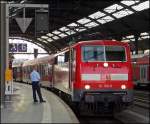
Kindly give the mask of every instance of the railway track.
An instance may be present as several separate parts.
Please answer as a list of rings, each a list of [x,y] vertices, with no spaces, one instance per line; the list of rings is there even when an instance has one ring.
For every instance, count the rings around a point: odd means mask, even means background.
[[[138,106],[146,109],[150,109],[150,104],[149,106],[150,102],[149,100],[147,100],[139,98],[134,98],[134,103],[132,103],[136,106]]]
[[[92,124],[96,123],[97,124],[124,124],[124,123],[114,117],[110,117],[104,116],[105,117],[101,116],[91,116],[93,117],[89,116],[91,117],[87,116],[81,116],[79,117],[78,118],[80,123],[85,123]]]
[[[135,95],[134,100],[134,105],[137,106],[147,109],[150,109],[150,104],[149,106],[150,102],[150,93],[146,91],[134,91],[134,97]]]
[[[135,114],[135,112],[128,110],[126,110],[130,112],[131,113],[126,112],[121,115],[119,114],[121,113],[118,113],[119,117],[115,115],[114,116],[110,115],[104,115],[98,114],[100,115],[87,116],[89,115],[85,116],[78,114],[80,113],[75,112],[72,108],[70,104],[67,103],[70,103],[61,97],[67,98],[65,97],[67,96],[60,96],[58,92],[56,90],[55,92],[46,87],[42,87],[45,89],[53,92],[64,100],[64,102],[66,102],[74,112],[76,115],[80,123],[84,123],[95,124],[93,123],[100,124],[128,124],[130,122],[135,122],[133,123],[137,122],[133,119],[137,119],[135,117],[131,117]],[[134,94],[136,95],[134,96],[136,96],[134,100],[134,106],[137,106],[143,109],[147,109],[149,104],[150,103],[148,99],[149,93],[145,93],[146,94],[144,95],[143,95],[144,93],[139,92]],[[146,96],[146,97],[143,96],[147,95]]]
[[[72,109],[72,105],[67,101],[66,96],[61,95],[61,97],[57,91],[52,91],[53,92],[58,96],[63,99],[65,103],[69,105],[72,110],[72,112],[73,110],[80,123],[85,123],[92,124],[96,123],[97,124],[101,123],[102,124],[124,124],[124,123],[120,121],[120,120],[116,118],[111,114],[107,114],[103,115],[99,114],[95,115],[91,114],[86,115],[87,113],[85,115],[81,115],[81,113],[77,112],[73,107]],[[51,91],[50,89],[45,87],[42,88],[44,88],[50,91]]]

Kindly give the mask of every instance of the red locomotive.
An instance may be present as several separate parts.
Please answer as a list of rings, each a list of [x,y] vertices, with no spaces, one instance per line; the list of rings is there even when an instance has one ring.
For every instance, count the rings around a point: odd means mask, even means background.
[[[150,85],[150,66],[149,64],[150,60],[149,62],[150,57],[149,53],[147,54],[146,54],[140,57],[141,56],[137,56],[137,57],[132,59],[133,73],[133,78],[135,86],[136,87],[138,88],[143,87],[149,87]]]
[[[58,89],[63,92],[71,96],[71,100],[77,104],[84,103],[91,103],[89,104],[101,103],[105,106],[109,106],[111,104],[116,107],[122,108],[129,105],[133,102],[133,91],[132,72],[130,54],[130,49],[128,44],[123,42],[106,40],[95,40],[91,41],[85,41],[79,42],[67,48],[61,52],[50,56],[24,62],[22,66],[22,81],[30,83],[29,75],[32,69],[32,67],[36,65],[41,75],[42,79],[42,86],[52,87]],[[65,59],[64,62],[58,62],[58,56],[64,55]]]

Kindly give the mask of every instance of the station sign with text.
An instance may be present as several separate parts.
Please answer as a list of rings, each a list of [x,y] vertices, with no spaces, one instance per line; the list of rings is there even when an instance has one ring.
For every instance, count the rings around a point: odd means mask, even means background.
[[[25,43],[10,43],[9,46],[9,52],[27,52],[27,44]]]

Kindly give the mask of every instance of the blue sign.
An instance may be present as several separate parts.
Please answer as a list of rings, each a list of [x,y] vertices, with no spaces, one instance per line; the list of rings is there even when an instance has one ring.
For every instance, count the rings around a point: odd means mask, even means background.
[[[27,44],[18,44],[18,52],[27,52]]]
[[[17,44],[11,44],[13,43],[9,44],[9,52],[17,52]]]
[[[9,46],[9,52],[27,52],[27,44],[23,43],[24,44],[20,43],[19,44],[15,43],[10,43]]]

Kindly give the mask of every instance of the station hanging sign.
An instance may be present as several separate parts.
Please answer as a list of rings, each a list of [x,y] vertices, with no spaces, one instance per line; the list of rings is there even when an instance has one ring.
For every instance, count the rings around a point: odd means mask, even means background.
[[[25,43],[10,43],[9,46],[9,52],[27,52],[27,44]]]
[[[30,24],[32,20],[32,18],[15,18],[17,23],[19,26],[22,32],[25,33]]]

